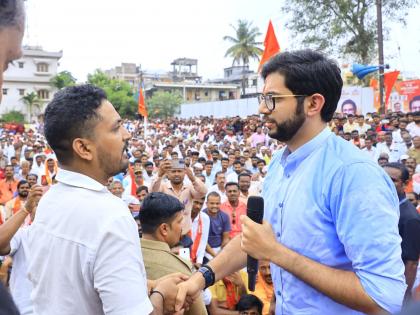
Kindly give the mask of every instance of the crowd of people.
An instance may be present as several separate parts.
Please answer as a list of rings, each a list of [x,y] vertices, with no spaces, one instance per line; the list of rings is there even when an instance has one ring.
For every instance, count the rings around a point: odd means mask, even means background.
[[[245,214],[248,196],[260,196],[263,184],[272,155],[282,148],[285,144],[269,137],[266,128],[258,115],[243,119],[239,117],[219,119],[208,117],[185,119],[174,118],[150,122],[146,127],[141,120],[124,120],[124,127],[131,133],[127,148],[130,164],[126,171],[108,179],[108,188],[111,193],[124,201],[138,225],[147,275],[153,280],[175,272],[188,274],[210,260],[237,235],[241,233],[240,216]],[[420,112],[412,113],[390,113],[386,115],[370,114],[357,116],[336,114],[329,124],[330,130],[359,148],[371,159],[382,166],[399,163],[409,174],[400,185],[410,203],[418,209],[418,198],[420,191],[419,167],[420,155]],[[57,171],[57,159],[45,139],[42,122],[21,133],[13,133],[0,127],[1,136],[0,167],[0,197],[1,203],[0,220],[2,224],[24,209],[31,187],[41,186],[44,193],[54,184]],[[211,314],[236,314],[242,304],[249,305],[257,310],[255,314],[269,314],[270,305],[273,295],[273,286],[268,262],[260,261],[256,292],[249,292],[247,288],[247,275],[245,271],[236,272],[213,285],[205,294],[205,302],[191,308],[190,314],[205,314],[205,304]],[[30,284],[24,276],[28,261],[21,236],[34,218],[35,212],[22,218],[21,226],[12,239],[9,254],[2,257],[2,283],[9,283],[12,294],[23,315],[30,312]],[[420,285],[413,281],[411,288],[413,297],[420,300]],[[175,228],[172,222],[178,222],[179,228]]]

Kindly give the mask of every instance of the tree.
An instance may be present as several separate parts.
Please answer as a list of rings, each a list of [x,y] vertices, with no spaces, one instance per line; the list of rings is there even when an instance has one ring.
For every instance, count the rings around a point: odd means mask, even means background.
[[[376,1],[382,1],[383,5],[383,15],[390,21],[396,21],[403,22],[409,8],[413,7],[417,2],[417,0],[291,0],[285,2],[283,9],[284,13],[288,14],[290,18],[286,26],[293,31],[294,38],[301,39],[302,44],[311,48],[330,52],[353,58],[356,61],[364,64],[368,64],[376,60],[376,39],[377,35],[376,18]]]
[[[173,93],[161,91],[156,91],[148,100],[146,105],[148,112],[149,118],[167,118],[173,116],[178,113],[179,113],[180,107],[179,107],[183,100],[182,95],[178,92]]]
[[[2,115],[1,120],[5,122],[24,123],[24,116],[21,112],[17,111],[11,111]]]
[[[109,78],[106,74],[99,70],[97,70],[92,74],[88,74],[88,83],[95,85],[101,88],[106,92],[108,100],[112,103],[121,116],[126,117],[135,117],[137,112],[137,103],[135,99],[135,94],[132,87],[126,82],[122,80],[113,79]]]
[[[71,73],[72,72],[67,71],[64,71],[60,72],[49,80],[51,85],[59,90],[65,87],[71,86],[75,85],[76,81],[76,80]]]
[[[252,22],[249,22],[245,20],[238,20],[237,25],[238,26],[230,25],[235,31],[235,37],[229,36],[225,36],[222,38],[234,44],[225,52],[225,57],[229,56],[233,58],[233,62],[232,65],[236,64],[240,65],[242,62],[244,68],[249,65],[250,59],[254,59],[259,60],[263,50],[257,46],[262,44],[262,42],[257,42],[256,37],[261,35],[257,27],[252,26]],[[245,72],[243,72],[242,83],[242,93],[245,94]]]
[[[21,98],[21,99],[28,108],[29,118],[29,123],[31,123],[32,113],[34,105],[35,106],[39,108],[40,104],[40,100],[38,97],[37,93],[33,92],[31,92]]]

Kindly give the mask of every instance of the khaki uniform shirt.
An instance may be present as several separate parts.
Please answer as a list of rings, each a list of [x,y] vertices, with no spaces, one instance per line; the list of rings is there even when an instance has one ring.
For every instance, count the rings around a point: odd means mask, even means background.
[[[188,261],[171,252],[168,244],[163,242],[145,239],[141,239],[141,246],[146,272],[147,278],[151,280],[155,280],[169,274],[179,272],[188,275],[192,275],[192,264]],[[208,315],[204,303],[202,299],[199,299],[190,307],[189,311],[185,312],[185,315]]]

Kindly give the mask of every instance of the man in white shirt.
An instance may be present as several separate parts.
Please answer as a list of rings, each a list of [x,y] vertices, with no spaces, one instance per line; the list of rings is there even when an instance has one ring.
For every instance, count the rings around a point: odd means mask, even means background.
[[[370,125],[365,123],[364,117],[363,115],[359,115],[358,117],[357,115],[357,123],[354,129],[358,131],[359,135],[363,135],[366,134],[367,130],[371,129],[371,127]]]
[[[372,138],[368,136],[365,141],[365,147],[361,150],[365,153],[374,161],[376,162],[378,157],[377,150],[373,145]]]
[[[381,144],[378,143],[376,148],[377,150],[377,157],[378,157],[382,154],[380,153],[384,153],[388,154],[389,158],[389,162],[397,162],[400,160],[400,156],[402,155],[401,145],[393,141],[392,133],[391,132],[387,132],[384,137],[385,141]]]
[[[145,314],[161,314],[165,311],[173,311],[173,295],[176,291],[175,278],[157,283],[155,289],[160,292],[148,294],[147,281],[141,251],[137,226],[127,207],[121,199],[111,194],[105,186],[109,178],[128,168],[127,146],[130,135],[123,125],[123,121],[110,102],[106,98],[105,92],[99,88],[87,84],[63,89],[56,94],[45,110],[45,135],[49,144],[56,154],[61,168],[56,177],[58,183],[52,186],[39,203],[36,221],[32,224],[28,242],[31,249],[31,260],[28,267],[29,278],[33,286],[31,297],[35,314],[44,315],[71,315],[112,314],[116,315]]]
[[[208,191],[207,195],[212,192],[216,192],[220,195],[221,199],[221,203],[223,203],[228,200],[227,199],[226,191],[225,187],[226,181],[226,174],[221,171],[220,171],[216,173],[215,178],[216,184],[210,187],[209,191]]]

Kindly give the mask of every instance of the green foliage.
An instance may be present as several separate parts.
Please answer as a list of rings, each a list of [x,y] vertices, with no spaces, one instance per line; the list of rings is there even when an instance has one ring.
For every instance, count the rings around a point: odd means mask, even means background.
[[[149,118],[167,118],[179,113],[180,111],[180,104],[182,103],[183,99],[179,92],[175,92],[173,93],[161,91],[156,91],[146,102],[146,107],[148,111]]]
[[[290,18],[286,26],[293,31],[294,38],[301,41],[303,46],[324,51],[330,53],[336,53],[353,58],[355,61],[368,64],[376,59],[376,39],[377,35],[376,18],[376,0],[290,0],[285,2],[283,10]],[[417,0],[382,0],[384,21],[394,21],[403,22],[407,14],[409,8],[413,7],[417,2]],[[385,35],[387,30],[386,25],[384,25]]]
[[[21,98],[21,99],[24,103],[24,104],[28,106],[29,118],[29,122],[31,122],[32,118],[33,107],[35,106],[39,109],[41,104],[41,100],[38,97],[37,93],[33,92],[31,92]]]
[[[137,102],[135,98],[135,94],[132,87],[126,82],[122,80],[113,79],[109,78],[106,74],[99,70],[97,70],[92,74],[88,74],[88,83],[95,85],[101,88],[106,92],[108,100],[110,101],[122,117],[127,117],[134,118],[137,112]]]
[[[24,123],[25,118],[23,114],[21,112],[17,111],[10,111],[10,112],[3,114],[1,118],[2,121],[7,122]]]
[[[51,78],[50,83],[51,85],[59,90],[65,87],[75,85],[76,81],[76,80],[71,73],[72,72],[67,71],[63,71]]]
[[[249,22],[245,20],[238,20],[237,27],[231,25],[235,32],[235,37],[229,36],[224,36],[223,40],[224,39],[234,44],[226,51],[225,57],[229,56],[233,58],[233,64],[237,63],[238,65],[242,62],[243,65],[248,65],[250,59],[254,59],[258,60],[263,51],[263,50],[257,46],[263,44],[256,41],[256,37],[261,35],[258,28],[252,26],[252,22]]]

